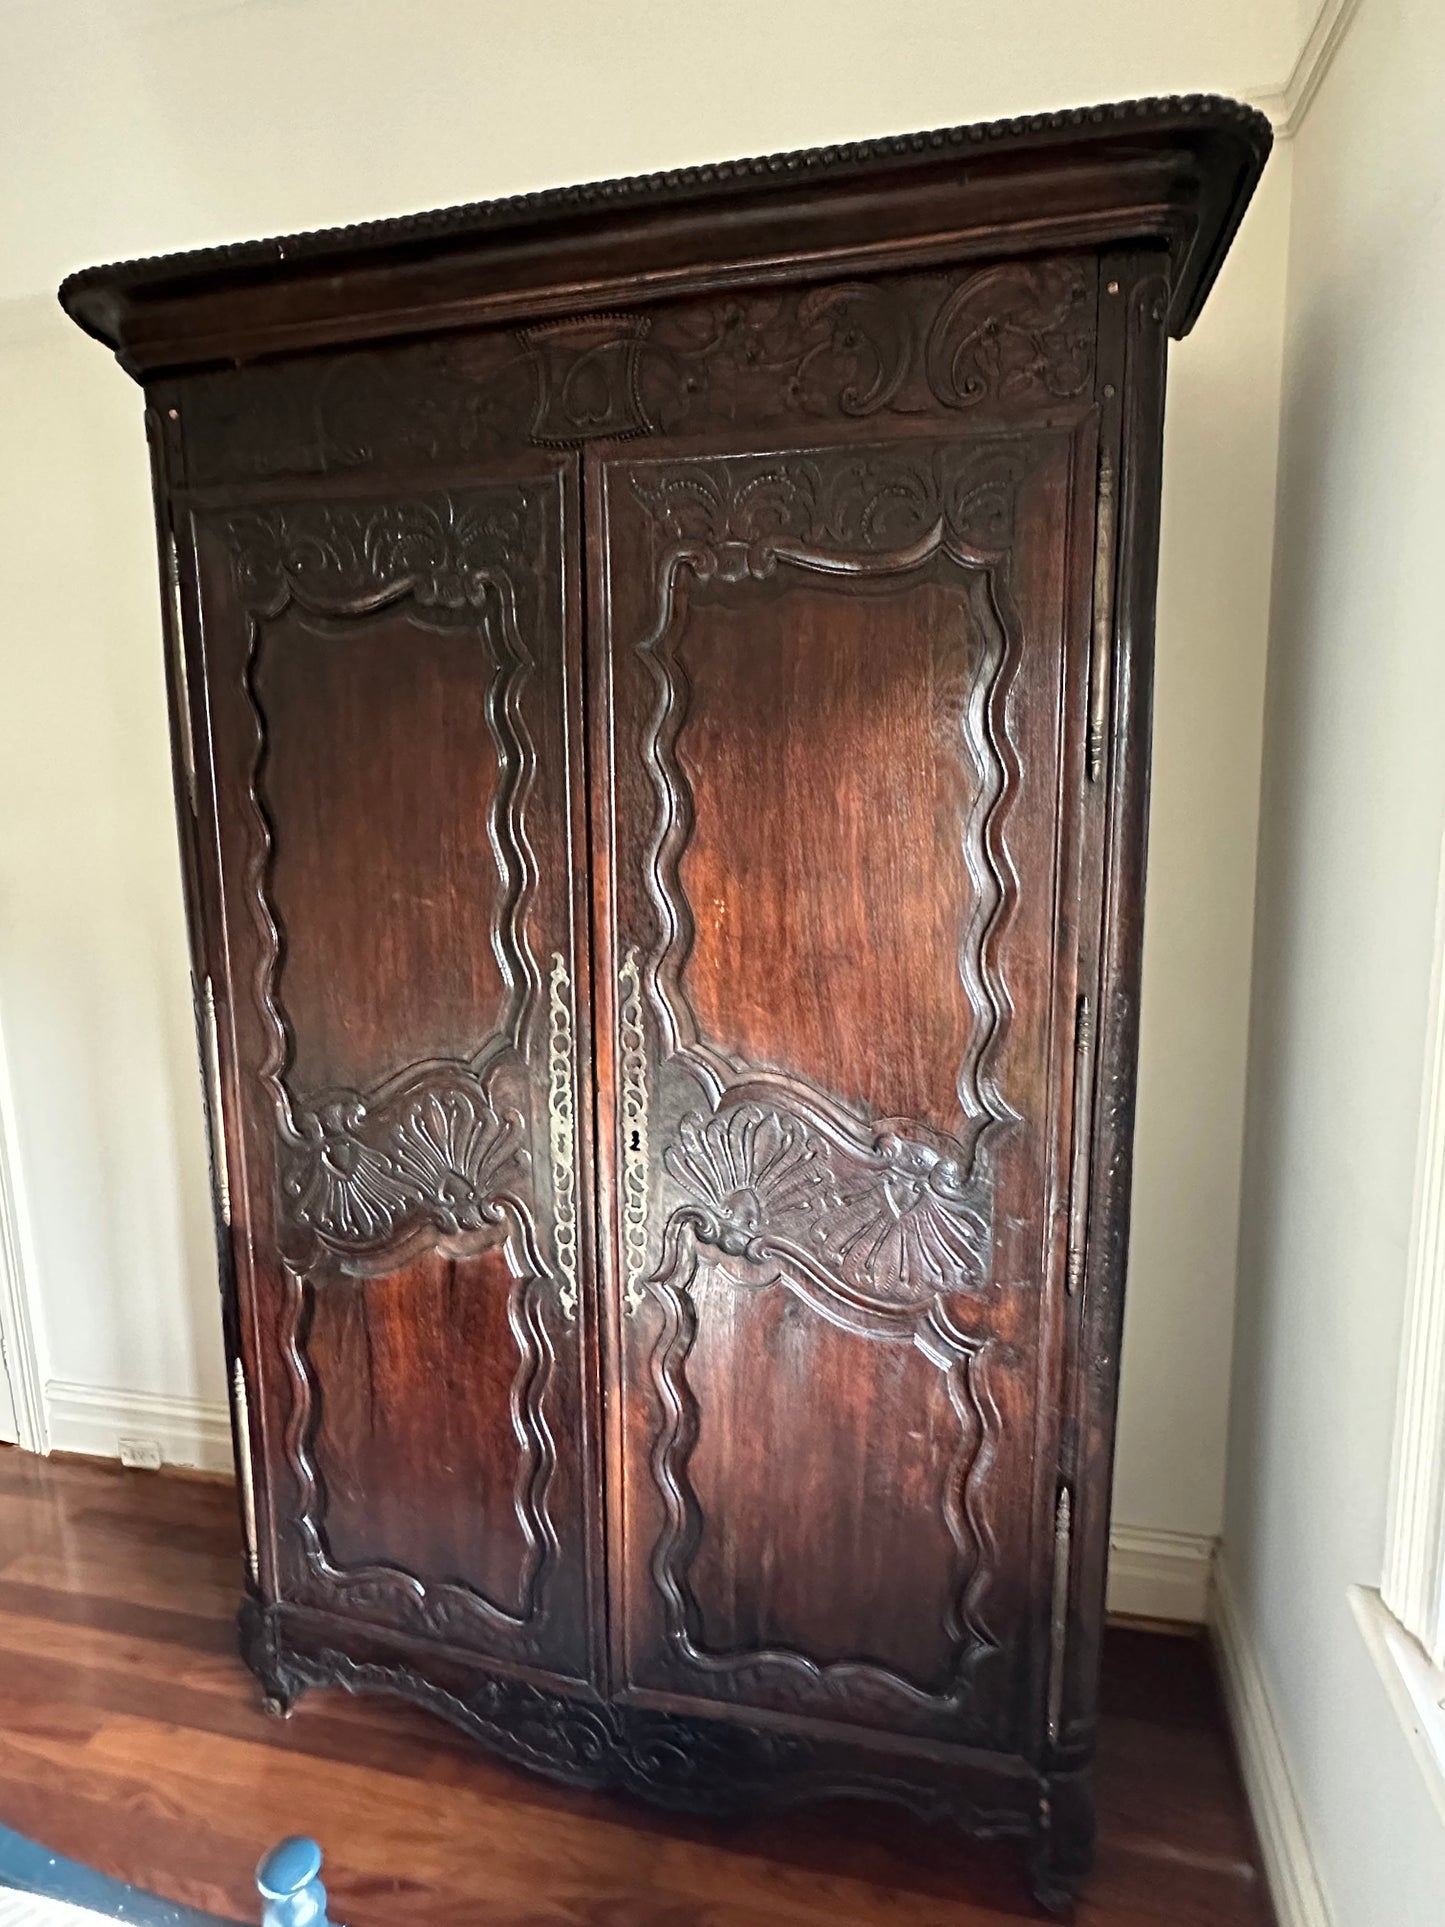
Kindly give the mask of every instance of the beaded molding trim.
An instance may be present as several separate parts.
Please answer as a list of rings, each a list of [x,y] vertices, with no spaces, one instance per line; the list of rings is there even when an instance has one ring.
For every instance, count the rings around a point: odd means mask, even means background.
[[[784,152],[544,190],[382,220],[94,266],[74,273],[63,282],[58,296],[68,311],[75,297],[105,282],[158,283],[224,269],[262,269],[284,262],[305,263],[366,248],[403,248],[586,212],[688,200],[773,179],[805,179],[862,172],[935,153],[982,148],[997,150],[1045,143],[1096,130],[1162,133],[1206,121],[1218,129],[1233,128],[1258,144],[1261,162],[1274,138],[1268,119],[1258,110],[1218,95],[1198,95],[1149,98]]]

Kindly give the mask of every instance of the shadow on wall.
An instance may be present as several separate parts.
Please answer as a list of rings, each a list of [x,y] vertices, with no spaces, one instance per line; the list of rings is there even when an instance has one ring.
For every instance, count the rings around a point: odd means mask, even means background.
[[[1335,336],[1320,327],[1313,345],[1302,343],[1295,366],[1309,373],[1289,399],[1295,438],[1281,460],[1265,713],[1256,909],[1249,1035],[1249,1077],[1243,1152],[1236,1331],[1251,1334],[1248,1344],[1237,1337],[1232,1385],[1230,1434],[1236,1456],[1247,1436],[1255,1446],[1265,1419],[1264,1361],[1284,1346],[1289,1310],[1268,1286],[1279,1274],[1287,1231],[1277,1203],[1291,1170],[1286,1108],[1292,1068],[1300,1052],[1317,1048],[1320,1040],[1291,1033],[1292,989],[1312,939],[1304,899],[1304,857],[1323,829],[1308,799],[1319,783],[1313,767],[1318,732],[1307,725],[1325,699],[1323,670],[1308,646],[1328,594],[1325,571],[1300,566],[1300,559],[1324,549],[1325,520],[1317,488],[1332,427],[1330,413],[1343,370]],[[1252,1478],[1231,1483],[1228,1524],[1231,1544],[1255,1546],[1269,1527],[1260,1514],[1267,1487]]]

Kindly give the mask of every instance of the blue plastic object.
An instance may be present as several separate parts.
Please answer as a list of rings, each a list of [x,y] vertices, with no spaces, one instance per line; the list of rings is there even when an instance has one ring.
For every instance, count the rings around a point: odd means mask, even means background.
[[[0,1888],[60,1901],[136,1927],[228,1927],[216,1917],[168,1901],[108,1877],[83,1864],[68,1859],[0,1825]],[[324,1907],[317,1922],[325,1922]]]
[[[309,1837],[297,1836],[285,1839],[264,1856],[258,1866],[256,1878],[263,1905],[262,1912],[263,1927],[334,1927],[328,1917],[326,1892],[320,1877],[322,1854],[319,1845]]]
[[[70,1860],[0,1825],[0,1888],[62,1902],[135,1927],[240,1927],[235,1923],[173,1903],[110,1878],[81,1863]],[[320,1877],[322,1854],[315,1840],[297,1836],[282,1841],[260,1860],[255,1878],[261,1898],[263,1927],[336,1927],[328,1916],[326,1891]]]

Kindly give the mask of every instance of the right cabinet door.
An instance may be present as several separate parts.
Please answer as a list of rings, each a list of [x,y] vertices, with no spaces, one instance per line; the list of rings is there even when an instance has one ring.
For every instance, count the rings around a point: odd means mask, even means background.
[[[814,424],[735,421],[728,431],[593,448],[589,460],[596,853],[604,925],[599,942],[603,1195],[611,1199],[613,1675],[623,1698],[681,1710],[716,1703],[1027,1752],[1043,1733],[1053,1567],[1082,855],[1072,795],[1083,785],[1096,440],[1086,347],[1059,394],[1038,373],[953,403]]]

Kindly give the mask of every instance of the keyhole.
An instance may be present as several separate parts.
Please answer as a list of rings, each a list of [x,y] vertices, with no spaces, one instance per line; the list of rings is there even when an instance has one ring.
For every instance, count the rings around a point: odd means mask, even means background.
[[[632,1129],[630,1137],[629,1149],[633,1152],[640,1152],[641,1147],[640,1142],[640,1132],[636,1129]]]

